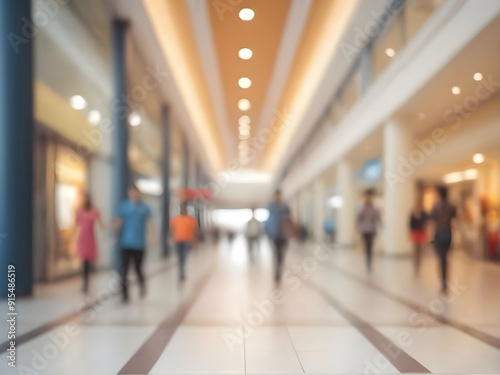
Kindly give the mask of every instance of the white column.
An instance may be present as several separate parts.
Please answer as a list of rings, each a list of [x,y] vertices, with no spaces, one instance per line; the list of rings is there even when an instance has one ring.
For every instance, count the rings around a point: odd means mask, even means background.
[[[354,181],[354,174],[351,165],[346,161],[344,160],[339,162],[337,169],[337,183],[338,193],[342,200],[342,204],[338,211],[336,226],[336,241],[341,245],[354,245],[355,241],[355,235],[356,197],[356,193]]]
[[[325,188],[324,183],[322,179],[318,178],[314,183],[313,188],[314,209],[314,213],[313,220],[314,223],[313,230],[314,237],[317,239],[324,239],[324,233],[323,226],[325,218],[325,204],[326,206],[325,197]]]
[[[395,122],[389,121],[384,127],[384,146],[383,161],[384,165],[383,218],[382,218],[384,230],[382,238],[382,251],[387,254],[398,254],[411,252],[411,245],[408,233],[408,223],[411,210],[415,202],[415,193],[414,172],[417,165],[421,165],[421,159],[427,157],[418,148],[414,146],[412,134],[401,125]]]

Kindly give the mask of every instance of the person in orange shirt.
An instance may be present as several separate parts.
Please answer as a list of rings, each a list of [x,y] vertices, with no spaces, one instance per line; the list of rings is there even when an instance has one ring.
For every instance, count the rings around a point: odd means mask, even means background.
[[[179,260],[179,277],[181,281],[185,279],[185,266],[188,250],[195,238],[197,224],[195,218],[187,214],[187,207],[185,203],[181,203],[180,214],[171,219],[170,227],[172,231],[173,239],[175,243]]]

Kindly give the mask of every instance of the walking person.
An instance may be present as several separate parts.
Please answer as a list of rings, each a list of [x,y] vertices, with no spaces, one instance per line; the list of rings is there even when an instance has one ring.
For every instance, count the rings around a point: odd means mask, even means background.
[[[427,242],[427,238],[426,225],[428,220],[428,216],[424,210],[421,198],[418,198],[415,206],[410,215],[410,221],[409,223],[411,240],[413,244],[414,250],[414,270],[415,276],[419,277],[421,262],[421,254],[423,246]]]
[[[195,218],[187,214],[187,207],[185,203],[181,203],[180,214],[171,219],[170,229],[171,228],[178,256],[179,274],[179,280],[181,281],[185,280],[185,267],[189,249],[191,247],[196,235],[197,222]]]
[[[76,244],[77,252],[77,256],[82,260],[83,270],[83,285],[82,292],[88,293],[90,272],[93,263],[97,260],[98,252],[94,229],[96,221],[98,222],[101,228],[104,229],[104,225],[101,219],[99,210],[93,206],[90,195],[87,193],[84,197],[84,201],[81,209],[76,212],[76,225],[75,230],[77,234],[77,240]]]
[[[439,186],[437,189],[439,199],[434,205],[430,214],[430,219],[434,221],[435,227],[434,245],[440,264],[441,284],[442,282],[441,291],[445,295],[448,290],[447,284],[448,276],[448,255],[452,239],[452,222],[456,215],[456,208],[448,200],[448,189],[444,186]]]
[[[275,261],[275,281],[278,282],[281,280],[282,270],[286,248],[288,243],[288,233],[293,230],[293,224],[290,218],[290,211],[288,206],[281,200],[281,190],[276,190],[274,197],[274,201],[268,206],[269,217],[265,224],[265,231],[269,238],[273,243],[274,247]]]
[[[357,218],[357,222],[358,230],[362,236],[365,250],[367,271],[371,271],[372,267],[372,259],[373,245],[378,227],[381,223],[380,214],[379,210],[373,205],[373,199],[374,191],[370,189],[365,192],[365,201],[358,213]]]
[[[128,192],[128,199],[120,203],[117,215],[113,224],[115,231],[119,232],[118,238],[122,262],[122,279],[123,301],[127,303],[129,299],[127,278],[130,261],[134,264],[135,271],[139,282],[141,298],[146,295],[146,287],[142,269],[143,260],[147,245],[147,233],[149,236],[148,246],[155,246],[155,234],[153,222],[151,218],[151,210],[142,200],[142,195],[136,186],[131,186]]]
[[[245,232],[247,240],[248,248],[250,255],[253,253],[253,249],[255,246],[258,250],[259,245],[259,241],[261,234],[261,223],[256,219],[255,214],[255,209],[252,209],[252,218],[248,221],[246,225]]]

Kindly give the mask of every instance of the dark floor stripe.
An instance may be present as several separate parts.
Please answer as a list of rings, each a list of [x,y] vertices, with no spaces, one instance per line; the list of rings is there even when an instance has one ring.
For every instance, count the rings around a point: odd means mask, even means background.
[[[430,371],[403,350],[395,345],[392,341],[382,334],[372,326],[348,310],[336,299],[326,292],[321,288],[307,280],[304,280],[310,288],[314,289],[319,294],[327,301],[363,335],[377,350],[383,354],[386,359],[390,361],[395,368],[402,373],[431,373]],[[394,354],[393,350],[397,351]]]
[[[127,375],[148,374],[151,370],[163,352],[173,336],[173,335],[202,291],[213,271],[214,266],[213,263],[206,275],[198,280],[196,284],[193,288],[193,292],[186,301],[181,304],[173,315],[166,318],[158,327],[155,331],[122,368],[117,375]]]
[[[429,309],[403,297],[397,295],[375,284],[349,272],[336,265],[331,264],[328,266],[340,274],[366,286],[407,307],[417,312],[422,313],[430,317],[443,324],[453,327],[470,336],[475,338],[480,341],[497,349],[500,349],[500,338],[486,333],[467,325],[437,314],[429,310]]]
[[[84,313],[94,308],[101,301],[95,300],[95,301],[86,305],[81,310],[71,313],[60,318],[42,325],[16,337],[16,347],[31,340],[59,326],[64,325],[76,319]],[[167,270],[177,264],[176,262],[171,262],[145,276],[151,278]],[[10,342],[7,341],[0,344],[0,354],[6,352],[10,346]],[[121,290],[113,293],[112,296],[115,297],[121,294]],[[135,284],[136,282],[130,284]]]

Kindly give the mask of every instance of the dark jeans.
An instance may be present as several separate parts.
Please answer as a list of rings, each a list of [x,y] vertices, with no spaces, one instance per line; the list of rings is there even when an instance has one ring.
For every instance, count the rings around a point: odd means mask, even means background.
[[[287,240],[282,238],[278,238],[273,240],[275,249],[275,280],[278,281],[281,279],[282,270],[284,259],[285,252],[287,244]]]
[[[177,244],[176,242],[176,247],[178,256],[179,274],[179,275],[182,280],[185,276],[185,266],[189,248],[191,243],[187,242],[178,242]]]
[[[143,276],[142,269],[142,264],[143,260],[144,252],[143,250],[130,249],[122,249],[122,279],[123,297],[126,301],[128,298],[128,284],[127,279],[129,264],[131,260],[134,264],[134,266],[141,290],[141,295],[144,295],[145,291],[145,280]]]
[[[441,279],[442,285],[442,290],[445,291],[447,290],[448,264],[448,255],[451,244],[452,237],[451,230],[436,230],[434,241],[434,244],[436,251],[440,264]]]
[[[91,262],[87,260],[83,260],[83,278],[84,282],[83,291],[86,292],[88,291],[89,279],[91,268]]]
[[[362,233],[364,244],[366,256],[366,263],[368,270],[371,270],[372,262],[372,256],[373,244],[375,236],[375,233]]]

